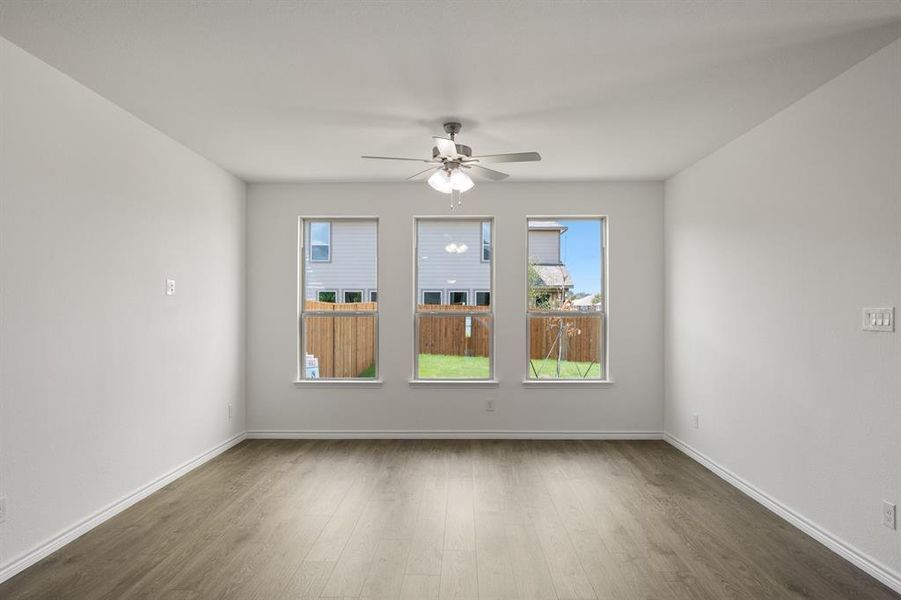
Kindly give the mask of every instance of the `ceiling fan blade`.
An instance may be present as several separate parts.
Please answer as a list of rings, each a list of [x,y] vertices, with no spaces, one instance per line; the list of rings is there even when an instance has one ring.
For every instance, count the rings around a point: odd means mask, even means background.
[[[458,157],[455,141],[446,138],[434,136],[433,139],[440,155],[450,157]]]
[[[430,167],[426,169],[407,178],[406,179],[407,181],[414,180],[428,173],[433,172],[443,167]]]
[[[465,168],[472,169],[472,174],[483,179],[488,179],[494,181],[499,181],[508,178],[510,175],[475,164],[470,163],[465,165]]]
[[[433,159],[406,158],[396,157],[372,156],[361,156],[361,158],[366,159],[392,160],[412,161],[430,163],[435,163],[440,162]]]
[[[514,153],[474,156],[465,160],[468,162],[469,160],[490,163],[521,162],[540,161],[542,156],[537,152],[523,152],[521,153]]]

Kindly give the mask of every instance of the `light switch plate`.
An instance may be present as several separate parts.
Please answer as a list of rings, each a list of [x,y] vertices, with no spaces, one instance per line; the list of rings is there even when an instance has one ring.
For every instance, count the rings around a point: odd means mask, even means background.
[[[896,504],[883,500],[883,525],[888,528],[894,530],[896,529]]]
[[[862,314],[862,329],[866,331],[894,332],[894,307],[885,307],[883,308],[864,308]]]

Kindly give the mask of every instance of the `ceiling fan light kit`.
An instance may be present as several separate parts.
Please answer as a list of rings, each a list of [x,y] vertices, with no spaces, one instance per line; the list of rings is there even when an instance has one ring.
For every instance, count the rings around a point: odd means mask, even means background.
[[[517,162],[540,161],[542,157],[536,152],[530,152],[472,156],[472,147],[456,143],[455,137],[462,127],[459,122],[449,122],[444,124],[444,129],[450,138],[433,137],[435,144],[432,150],[432,159],[426,159],[373,156],[363,156],[364,159],[397,160],[431,163],[430,167],[406,179],[415,180],[428,175],[427,183],[436,191],[446,194],[452,194],[451,209],[462,204],[462,194],[474,187],[475,183],[471,175],[484,180],[499,181],[505,179],[510,175],[483,166],[479,163],[504,162]]]

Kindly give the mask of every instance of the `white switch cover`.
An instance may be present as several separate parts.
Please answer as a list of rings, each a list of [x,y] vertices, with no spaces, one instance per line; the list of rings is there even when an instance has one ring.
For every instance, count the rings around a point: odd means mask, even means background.
[[[5,522],[6,518],[6,497],[0,497],[0,523]]]
[[[863,318],[862,329],[866,331],[894,332],[894,307],[887,307],[885,308],[863,308]]]
[[[887,501],[883,501],[883,525],[888,528],[893,530],[896,529],[896,505]]]
[[[171,296],[175,295],[175,279],[166,279],[166,295]]]

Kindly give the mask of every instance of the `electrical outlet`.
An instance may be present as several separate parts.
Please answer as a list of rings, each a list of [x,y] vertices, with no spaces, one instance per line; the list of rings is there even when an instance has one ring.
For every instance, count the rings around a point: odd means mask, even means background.
[[[888,528],[894,530],[896,529],[896,505],[887,501],[883,501],[882,511],[883,517],[883,525]]]
[[[485,410],[488,412],[494,412],[496,409],[495,400],[493,399],[487,399],[485,403]]]
[[[166,279],[166,286],[165,293],[167,296],[171,296],[175,295],[175,279]]]
[[[227,407],[228,411],[228,416],[229,420],[232,420],[233,418],[233,404],[229,403]]]
[[[692,427],[695,429],[699,429],[699,415],[696,414],[692,416]]]
[[[0,497],[0,523],[5,522],[6,518],[6,507],[7,503],[6,501],[6,497]]]

